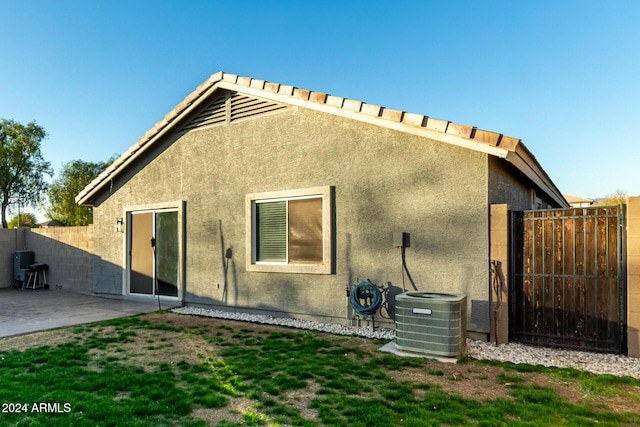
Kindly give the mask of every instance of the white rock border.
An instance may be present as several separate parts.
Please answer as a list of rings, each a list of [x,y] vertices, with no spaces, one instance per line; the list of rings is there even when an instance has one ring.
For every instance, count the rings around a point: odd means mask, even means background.
[[[298,329],[313,330],[339,335],[356,336],[373,339],[391,340],[395,339],[395,330],[389,329],[381,329],[373,331],[367,328],[352,327],[340,324],[323,323],[305,320],[290,318],[281,318],[268,315],[262,315],[206,309],[195,307],[180,307],[170,310],[174,313],[203,316],[231,320],[235,320],[256,323],[290,327]]]
[[[618,376],[627,376],[640,379],[640,359],[613,354],[597,353],[542,347],[538,347],[515,343],[501,345],[468,339],[466,355],[471,358],[481,360],[485,359],[518,364],[522,363],[552,367],[572,368],[596,374],[608,374]],[[368,328],[357,327],[289,318],[281,318],[268,315],[261,315],[238,312],[225,311],[186,306],[172,309],[171,311],[178,314],[208,317],[290,327],[298,329],[319,331],[338,335],[357,336],[372,339],[395,340],[395,330],[384,328],[372,331]]]

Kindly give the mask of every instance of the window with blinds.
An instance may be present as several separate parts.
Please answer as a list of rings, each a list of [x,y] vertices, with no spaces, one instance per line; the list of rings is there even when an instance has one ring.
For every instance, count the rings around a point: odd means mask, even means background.
[[[332,218],[333,201],[331,187],[317,187],[309,189],[250,194],[246,196],[247,208],[247,267],[248,271],[312,273],[327,274],[332,273],[332,241],[333,237]]]
[[[286,201],[278,201],[276,202],[268,202],[256,203],[256,259],[260,262],[285,262],[287,258],[287,205]]]
[[[256,218],[255,222],[256,234],[256,261],[261,262],[316,263],[323,263],[322,197],[307,198],[276,201],[264,201],[256,202]]]

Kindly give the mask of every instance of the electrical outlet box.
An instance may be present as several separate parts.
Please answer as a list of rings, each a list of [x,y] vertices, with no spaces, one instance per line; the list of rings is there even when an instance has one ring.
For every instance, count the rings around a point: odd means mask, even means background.
[[[396,247],[402,247],[406,248],[410,247],[410,233],[402,232],[394,232],[393,235],[393,246]]]

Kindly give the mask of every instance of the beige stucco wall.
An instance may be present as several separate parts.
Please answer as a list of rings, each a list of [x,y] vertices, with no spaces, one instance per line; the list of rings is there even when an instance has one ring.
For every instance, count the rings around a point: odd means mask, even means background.
[[[527,210],[532,209],[531,200],[531,187],[524,184],[526,181],[516,169],[505,160],[489,156],[488,161],[489,165],[488,182],[488,195],[490,204],[509,204],[511,210]]]
[[[225,304],[283,312],[296,316],[309,314],[339,321],[346,318],[345,288],[366,279],[389,288],[392,296],[402,291],[401,259],[399,250],[392,245],[392,232],[411,232],[411,247],[406,250],[407,268],[418,290],[468,294],[468,300],[487,300],[488,228],[487,173],[487,155],[387,129],[309,110],[293,108],[284,112],[188,133],[181,137],[144,168],[128,172],[130,179],[121,188],[116,181],[112,195],[94,209],[96,264],[94,278],[94,291],[121,293],[123,274],[126,264],[124,253],[126,234],[115,232],[115,219],[123,216],[123,207],[175,201],[184,200],[186,225],[186,293],[183,299],[189,303]],[[335,190],[335,275],[249,273],[245,269],[245,195],[250,193],[307,188],[332,185]],[[233,252],[226,280],[224,274],[224,251],[230,247]],[[407,290],[414,288],[407,278]]]

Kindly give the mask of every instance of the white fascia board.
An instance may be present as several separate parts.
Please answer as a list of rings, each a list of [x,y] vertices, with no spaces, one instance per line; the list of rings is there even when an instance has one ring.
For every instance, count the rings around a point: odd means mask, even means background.
[[[506,160],[512,164],[523,173],[536,185],[545,192],[548,196],[552,198],[562,207],[570,207],[560,192],[532,157],[527,149],[519,146],[514,151],[509,152],[506,157]]]
[[[116,168],[113,169],[107,176],[101,177],[99,176],[91,183],[87,187],[92,186],[86,194],[79,193],[75,200],[77,204],[91,206],[93,205],[88,202],[106,183],[117,175],[121,169],[126,167],[134,161],[159,139],[171,131],[179,120],[207,100],[209,93],[215,90],[216,86],[215,84],[198,96],[196,100],[164,127],[163,127],[148,140],[141,144],[137,142],[130,147],[121,157],[125,157]],[[155,128],[164,118],[154,126]],[[121,160],[119,157],[114,163]]]

